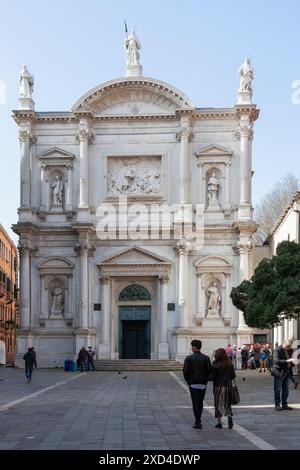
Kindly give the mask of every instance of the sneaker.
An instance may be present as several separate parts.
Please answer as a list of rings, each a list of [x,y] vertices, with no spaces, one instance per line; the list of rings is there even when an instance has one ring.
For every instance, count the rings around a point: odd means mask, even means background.
[[[218,422],[215,427],[221,429],[222,427],[222,423],[220,422]]]
[[[281,407],[283,408],[281,409],[286,410],[293,410],[293,408],[287,405],[285,405]]]
[[[233,421],[232,416],[228,416],[228,428],[231,429],[233,428]]]
[[[276,411],[282,411],[282,407],[280,405],[276,405],[275,408]]]

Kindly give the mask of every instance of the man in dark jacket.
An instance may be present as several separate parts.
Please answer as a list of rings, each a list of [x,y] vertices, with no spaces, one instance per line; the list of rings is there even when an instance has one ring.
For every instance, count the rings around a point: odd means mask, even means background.
[[[289,368],[294,359],[290,358],[288,352],[292,347],[292,340],[286,340],[283,345],[274,350],[273,357],[273,367],[277,368],[281,374],[281,378],[275,375],[274,376],[274,390],[275,406],[275,410],[279,411],[284,410],[292,410],[293,408],[289,406],[287,402],[289,391],[288,384],[289,386]],[[283,403],[281,408],[280,403]]]
[[[23,357],[23,359],[25,362],[25,374],[27,379],[27,383],[29,383],[31,382],[33,366],[34,364],[36,368],[37,367],[36,354],[33,347],[30,347]]]
[[[203,408],[203,402],[205,395],[207,383],[211,372],[211,363],[209,357],[201,353],[202,342],[199,340],[193,340],[191,343],[193,353],[185,358],[183,369],[183,373],[185,380],[189,386],[193,406],[193,410],[195,418],[195,423],[193,427],[197,429],[202,429],[201,419]]]

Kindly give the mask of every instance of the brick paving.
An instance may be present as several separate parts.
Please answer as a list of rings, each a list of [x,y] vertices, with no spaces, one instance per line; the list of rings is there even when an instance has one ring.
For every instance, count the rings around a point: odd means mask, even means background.
[[[212,413],[212,388],[210,383],[206,396],[207,409],[203,412],[203,430],[194,430],[192,426],[194,421],[189,395],[169,372],[91,372],[87,374],[67,373],[59,369],[47,370],[40,369],[34,370],[32,383],[26,384],[23,369],[0,368],[0,448],[1,449],[140,449],[150,450],[257,449],[255,443],[233,430],[226,428],[220,430],[215,428],[215,421]],[[296,406],[293,411],[275,412],[273,405],[273,382],[269,374],[260,374],[256,371],[238,372],[238,384],[242,400],[239,406],[234,408],[234,421],[241,426],[277,449],[300,449],[300,390],[290,389],[290,404]],[[56,387],[24,400],[7,409],[3,409],[5,405],[60,382]],[[176,372],[176,376],[182,381],[182,373]],[[78,375],[75,380],[63,382]]]

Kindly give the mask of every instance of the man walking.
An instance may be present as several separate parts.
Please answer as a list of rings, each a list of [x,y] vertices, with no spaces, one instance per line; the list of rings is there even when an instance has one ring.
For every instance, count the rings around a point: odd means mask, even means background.
[[[201,419],[203,408],[203,402],[205,395],[207,383],[211,372],[211,363],[209,357],[201,353],[202,342],[199,340],[193,340],[191,343],[193,353],[185,358],[183,369],[184,378],[189,386],[195,419],[195,423],[193,427],[196,429],[202,429]]]
[[[292,410],[293,408],[289,406],[287,402],[289,391],[289,380],[290,376],[289,371],[290,366],[294,359],[289,358],[289,351],[292,347],[292,340],[289,339],[284,342],[283,345],[274,350],[273,359],[273,367],[275,367],[279,373],[279,374],[274,375],[274,390],[275,406],[275,410],[279,411],[284,410]],[[280,403],[283,403],[281,408]]]
[[[27,383],[29,383],[31,382],[33,366],[34,364],[36,368],[37,367],[36,354],[33,347],[30,347],[23,357],[23,359],[25,362],[25,374],[27,379]]]

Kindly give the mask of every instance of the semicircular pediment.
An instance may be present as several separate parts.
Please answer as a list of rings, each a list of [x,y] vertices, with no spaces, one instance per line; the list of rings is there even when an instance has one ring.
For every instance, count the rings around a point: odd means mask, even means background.
[[[176,109],[185,109],[194,107],[190,99],[174,87],[164,82],[151,78],[141,77],[137,78],[133,77],[127,77],[110,81],[96,87],[85,94],[76,102],[72,109],[73,112],[91,112],[96,115],[138,115],[174,113]]]

